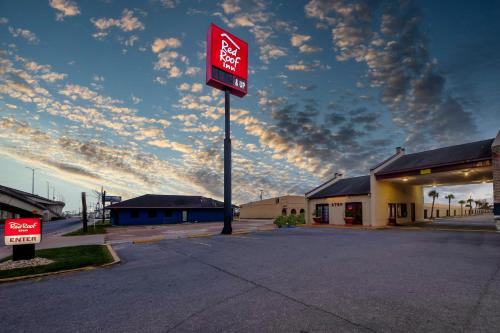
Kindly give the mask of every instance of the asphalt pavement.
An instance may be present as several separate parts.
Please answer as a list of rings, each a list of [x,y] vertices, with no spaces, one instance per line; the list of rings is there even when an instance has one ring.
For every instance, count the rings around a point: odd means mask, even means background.
[[[123,264],[103,269],[0,285],[0,293],[3,306],[0,316],[3,331],[10,332],[315,332],[356,332],[360,331],[383,332],[500,332],[500,235],[496,233],[419,230],[356,230],[291,228],[234,236],[170,240],[150,244],[136,245],[128,243],[114,246]]]

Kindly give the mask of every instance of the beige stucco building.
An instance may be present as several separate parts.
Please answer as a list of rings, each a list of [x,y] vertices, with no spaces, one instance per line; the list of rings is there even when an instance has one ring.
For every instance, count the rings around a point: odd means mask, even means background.
[[[357,177],[345,178],[338,173],[329,181],[306,193],[306,223],[320,223],[342,225],[347,222],[367,226],[377,227],[395,224],[406,224],[426,220],[430,215],[430,209],[424,203],[424,188],[446,185],[493,183],[495,205],[494,215],[500,217],[500,183],[493,182],[494,175],[500,175],[500,163],[494,163],[496,149],[500,150],[500,131],[496,139],[485,140],[411,154],[405,154],[405,150],[398,147],[395,154],[371,169],[369,175]],[[433,217],[447,215],[448,205],[438,205]],[[460,214],[460,206],[454,205],[451,214]]]
[[[305,196],[289,195],[261,200],[240,205],[240,219],[273,219],[281,215],[291,215],[304,213],[305,209]]]

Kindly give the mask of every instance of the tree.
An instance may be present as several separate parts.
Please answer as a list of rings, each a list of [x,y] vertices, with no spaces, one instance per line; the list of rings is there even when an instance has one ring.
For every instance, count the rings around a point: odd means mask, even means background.
[[[433,212],[435,201],[436,198],[439,197],[439,193],[435,190],[431,190],[428,194],[429,197],[432,197],[433,200],[432,201],[431,212],[430,219],[433,219]]]
[[[463,214],[463,205],[467,202],[463,200],[461,200],[457,202],[461,205],[461,217]]]
[[[448,216],[451,216],[451,200],[456,198],[455,197],[453,194],[450,194],[444,197],[447,199],[448,199],[449,203]]]
[[[475,212],[477,215],[478,211],[478,208],[480,208],[482,203],[480,200],[476,200],[474,201],[475,205]]]
[[[471,198],[467,199],[467,201],[469,209],[469,215],[472,215],[472,204],[474,201],[475,200],[470,197]]]

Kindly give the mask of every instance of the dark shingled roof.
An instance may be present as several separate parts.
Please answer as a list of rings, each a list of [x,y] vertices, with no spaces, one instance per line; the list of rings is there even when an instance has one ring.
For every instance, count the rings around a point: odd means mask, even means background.
[[[354,177],[341,179],[335,182],[329,186],[312,195],[307,198],[311,199],[331,197],[353,195],[362,195],[370,193],[370,176],[368,175],[366,176]]]
[[[376,173],[376,175],[387,174],[421,169],[454,164],[471,162],[491,159],[492,155],[491,146],[494,139],[489,139],[480,141],[430,150],[411,154],[404,155],[395,161]]]
[[[147,194],[131,199],[127,200],[107,206],[106,208],[112,209],[125,208],[184,208],[182,209],[191,208],[224,208],[224,203],[213,199],[200,196],[167,195],[159,195]]]

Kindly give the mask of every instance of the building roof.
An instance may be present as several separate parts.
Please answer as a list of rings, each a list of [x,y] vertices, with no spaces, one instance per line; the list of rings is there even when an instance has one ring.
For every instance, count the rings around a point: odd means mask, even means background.
[[[469,143],[441,148],[410,154],[404,155],[377,172],[376,175],[389,174],[400,172],[410,171],[441,166],[488,160],[492,158],[491,146],[494,139],[488,139]]]
[[[223,202],[201,196],[168,195],[161,195],[147,194],[141,196],[113,204],[106,207],[108,209],[118,209],[122,208],[126,209],[133,208],[180,208],[184,209],[191,208],[193,209],[198,208],[224,208],[224,204]]]
[[[339,180],[327,187],[308,197],[309,199],[313,199],[331,197],[343,196],[360,195],[364,195],[370,193],[370,175],[356,177],[344,178]]]

